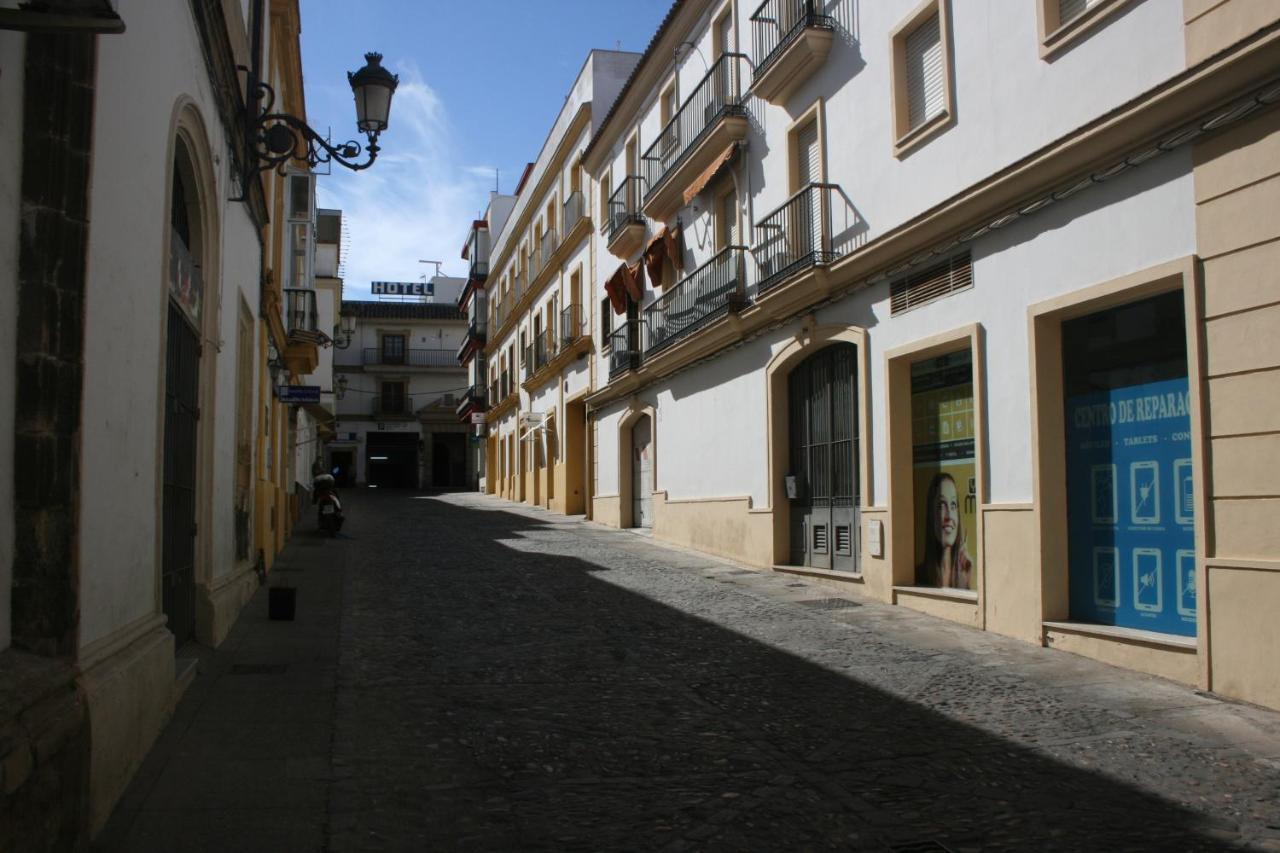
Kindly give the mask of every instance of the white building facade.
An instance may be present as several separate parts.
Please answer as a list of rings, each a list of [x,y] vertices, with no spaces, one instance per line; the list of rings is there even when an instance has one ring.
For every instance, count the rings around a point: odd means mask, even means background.
[[[326,447],[326,468],[336,470],[339,485],[383,488],[436,489],[474,488],[476,444],[468,427],[458,422],[455,409],[467,386],[467,372],[457,363],[457,354],[467,331],[466,319],[455,305],[463,280],[438,277],[433,282],[441,301],[343,301],[340,312],[355,317],[355,332],[347,347],[335,349],[333,366],[336,400],[334,435]]]
[[[1276,248],[1276,162],[1276,12],[1239,0],[1214,5],[1146,2],[991,4],[909,0],[880,3],[676,1],[583,153],[597,219],[591,262],[588,470],[591,517],[762,567],[805,574],[933,615],[1280,707],[1280,685],[1264,651],[1280,642],[1265,614],[1280,601],[1280,541],[1260,523],[1274,498],[1246,460],[1277,451],[1276,372],[1274,286],[1264,271]],[[499,495],[530,500],[517,411],[540,412],[534,388],[496,424]],[[491,351],[499,401],[517,393],[522,339],[508,336]]]

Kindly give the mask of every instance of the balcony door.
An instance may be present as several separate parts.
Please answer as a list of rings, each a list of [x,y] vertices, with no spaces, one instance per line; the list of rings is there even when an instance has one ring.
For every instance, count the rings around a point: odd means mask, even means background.
[[[392,365],[401,365],[405,363],[406,345],[405,336],[401,334],[387,334],[382,336],[381,343],[381,363]]]
[[[857,348],[851,344],[837,344],[821,349],[796,367],[788,378],[789,430],[791,472],[786,483],[791,512],[790,550],[792,564],[832,570],[857,571],[859,517],[858,436],[856,362]]]
[[[796,159],[797,191],[822,180],[821,149],[817,118],[811,120],[799,130],[796,136]],[[797,208],[797,220],[794,238],[797,254],[802,257],[812,252],[816,253],[821,251],[822,236],[821,193],[812,190]]]

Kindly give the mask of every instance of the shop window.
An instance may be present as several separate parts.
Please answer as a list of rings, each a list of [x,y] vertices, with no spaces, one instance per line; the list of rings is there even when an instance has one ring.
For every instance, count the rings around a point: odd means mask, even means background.
[[[967,348],[911,364],[911,394],[915,584],[919,586],[975,590],[979,557],[977,545],[978,501],[973,367],[971,350]]]
[[[1176,291],[1065,321],[1062,326],[1063,393],[1065,414],[1069,606],[1072,620],[1190,636],[1195,636],[1197,608],[1194,491],[1191,443],[1191,407],[1182,291]]]

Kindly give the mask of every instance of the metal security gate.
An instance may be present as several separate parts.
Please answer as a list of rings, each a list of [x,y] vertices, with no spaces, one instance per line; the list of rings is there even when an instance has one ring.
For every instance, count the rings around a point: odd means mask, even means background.
[[[851,344],[836,344],[816,352],[793,370],[788,379],[791,471],[786,487],[791,504],[791,560],[793,564],[844,571],[858,570],[859,503],[857,390],[856,377],[856,347]]]
[[[162,608],[175,639],[175,647],[193,638],[195,601],[194,569],[196,526],[196,465],[200,344],[199,337],[178,308],[170,303],[168,316],[165,407],[162,555]]]

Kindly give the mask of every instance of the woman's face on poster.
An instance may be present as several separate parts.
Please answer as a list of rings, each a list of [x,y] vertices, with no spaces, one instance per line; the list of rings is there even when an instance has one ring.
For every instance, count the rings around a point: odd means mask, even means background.
[[[954,547],[957,539],[959,526],[958,497],[955,483],[947,477],[939,483],[937,503],[935,507],[935,530],[939,543],[946,548]]]

